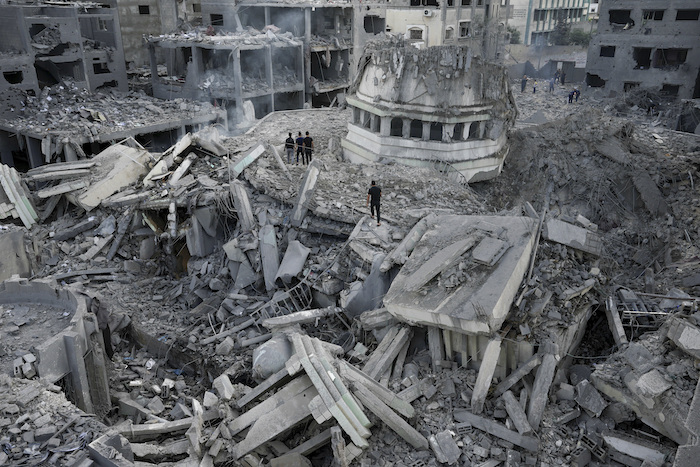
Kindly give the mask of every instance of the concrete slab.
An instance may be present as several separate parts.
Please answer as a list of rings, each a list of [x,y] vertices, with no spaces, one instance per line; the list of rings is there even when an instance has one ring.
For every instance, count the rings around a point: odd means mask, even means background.
[[[544,237],[548,240],[563,244],[582,251],[598,256],[602,254],[602,242],[600,236],[583,228],[562,221],[557,219],[550,219],[545,223]]]
[[[267,224],[260,229],[259,236],[259,246],[266,289],[268,292],[277,289],[275,281],[279,267],[279,255],[277,243],[276,232],[274,226]]]
[[[289,243],[274,280],[281,279],[285,284],[289,284],[292,278],[297,276],[302,270],[311,249],[305,246],[301,242],[294,240]]]
[[[393,282],[384,299],[384,303],[390,313],[402,321],[437,327],[462,333],[489,334],[498,330],[505,319],[529,264],[530,257],[535,241],[537,221],[528,217],[482,216],[467,216],[445,215],[437,217],[432,222]],[[476,262],[471,254],[465,254],[465,237],[473,237],[475,245],[488,236],[511,245],[494,266],[490,267]],[[435,270],[423,265],[449,260],[453,265],[464,264],[463,268],[449,267],[421,285],[421,273],[430,274]],[[469,270],[469,275],[459,272]]]
[[[23,232],[19,230],[0,234],[0,252],[3,252],[0,256],[0,282],[10,278],[14,275],[18,275],[21,277],[29,277],[31,274],[31,267],[26,253]]]
[[[127,186],[137,182],[139,178],[147,173],[148,169],[147,163],[150,157],[149,151],[116,144],[109,147],[94,157],[93,161],[99,162],[100,169],[93,177],[98,179],[77,197],[77,203],[88,212],[98,206],[103,200],[116,193]]]

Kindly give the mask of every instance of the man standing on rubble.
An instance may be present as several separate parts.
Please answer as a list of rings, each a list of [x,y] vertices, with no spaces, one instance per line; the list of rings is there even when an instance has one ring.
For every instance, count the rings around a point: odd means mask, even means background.
[[[313,140],[310,136],[308,131],[306,131],[306,135],[304,139],[303,138],[303,142],[305,153],[306,164],[307,164],[311,163],[312,157],[313,148],[314,148]]]
[[[301,132],[302,131],[298,132],[298,136],[296,139],[296,165],[298,165],[299,161],[299,157],[301,154],[302,164],[304,161],[304,148],[303,150],[304,142],[304,138]]]
[[[292,134],[293,133],[289,132],[288,137],[285,141],[285,149],[287,157],[287,163],[290,165],[294,154],[294,150],[295,142],[293,138],[292,139]]]
[[[380,211],[380,207],[381,189],[377,186],[374,180],[371,183],[371,187],[369,188],[367,197],[367,201],[366,205],[370,205],[371,215],[374,219],[374,213],[376,208],[377,222],[377,226],[381,225]]]

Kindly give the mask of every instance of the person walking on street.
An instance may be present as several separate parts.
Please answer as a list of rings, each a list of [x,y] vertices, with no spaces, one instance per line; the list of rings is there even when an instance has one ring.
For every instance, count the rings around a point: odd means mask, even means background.
[[[292,136],[292,132],[288,132],[288,137],[285,141],[285,148],[287,159],[287,164],[291,164],[293,157],[294,153],[295,141]]]
[[[296,165],[300,164],[299,163],[299,157],[301,154],[302,162],[303,164],[304,156],[304,152],[303,148],[304,144],[304,137],[303,137],[301,132],[298,132],[298,136],[296,139]]]
[[[367,201],[366,205],[370,205],[370,209],[372,218],[374,218],[374,213],[376,209],[377,222],[377,226],[381,225],[380,211],[380,207],[381,189],[377,186],[375,181],[373,180],[367,194]]]
[[[306,162],[304,163],[308,164],[311,163],[312,157],[313,148],[314,148],[313,140],[310,136],[308,131],[306,131],[306,135],[303,141],[305,153]]]

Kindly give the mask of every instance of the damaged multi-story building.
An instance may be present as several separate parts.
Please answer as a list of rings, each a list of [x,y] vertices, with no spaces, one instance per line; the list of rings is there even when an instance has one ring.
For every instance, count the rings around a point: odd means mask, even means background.
[[[462,0],[442,2],[435,0],[399,0],[384,4],[369,5],[360,10],[364,16],[360,19],[366,33],[378,33],[381,29],[394,34],[403,34],[413,47],[420,48],[443,45],[454,45],[469,46],[475,54],[488,59],[496,59],[501,49],[501,41],[505,38],[502,16],[506,10],[502,8],[502,2],[487,0]],[[361,48],[364,43],[358,44]]]
[[[543,46],[547,45],[550,36],[554,31],[558,23],[562,22],[571,27],[579,27],[586,24],[590,10],[591,0],[509,0],[506,9],[506,20],[509,27],[520,32],[523,44]]]
[[[499,66],[474,57],[469,47],[443,46],[420,50],[405,44],[390,48],[383,42],[366,49],[363,65],[347,101],[354,114],[348,125],[348,133],[342,142],[345,158],[355,162],[372,162],[384,159],[415,166],[440,167],[465,181],[472,182],[492,178],[500,173],[507,151],[506,134],[515,119],[516,111],[505,71]]]
[[[187,25],[192,26],[201,25],[201,4],[199,0],[117,0],[117,7],[120,19],[120,27],[124,49],[125,61],[131,66],[147,66],[150,60],[147,48],[144,45],[144,36],[163,33],[172,33]]]
[[[624,92],[638,87],[646,88],[681,98],[700,98],[700,6],[696,0],[679,0],[668,2],[617,0],[609,0],[600,4],[598,34],[594,36],[588,51],[587,66],[587,85],[594,87],[604,87],[607,91]]]
[[[244,2],[236,5],[202,1],[202,21],[207,30],[148,38],[151,60],[154,96],[166,99],[181,96],[211,101],[229,109],[236,120],[244,118],[260,118],[272,111],[302,108],[305,103],[316,106],[329,104],[349,86],[351,75],[352,34],[352,4],[331,4],[311,2],[303,5],[284,2]],[[167,66],[167,76],[158,78],[156,70],[159,52],[164,55]]]
[[[0,70],[2,74],[0,81],[0,91],[13,87],[38,93],[40,88],[69,79],[78,87],[94,90],[105,88],[127,91],[127,81],[118,16],[115,8],[108,3],[80,2],[67,3],[55,2],[33,2],[11,1],[0,6]]]

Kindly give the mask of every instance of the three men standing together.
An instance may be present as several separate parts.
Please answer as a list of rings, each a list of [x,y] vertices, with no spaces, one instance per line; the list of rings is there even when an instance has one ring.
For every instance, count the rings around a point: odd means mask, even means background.
[[[298,136],[294,140],[292,137],[292,133],[287,134],[289,135],[285,142],[285,149],[287,156],[287,161],[290,165],[292,162],[295,145],[296,147],[296,164],[299,165],[299,156],[301,156],[302,164],[307,164],[311,162],[314,147],[313,138],[311,138],[307,130],[306,137],[302,136],[302,132],[298,132]]]

